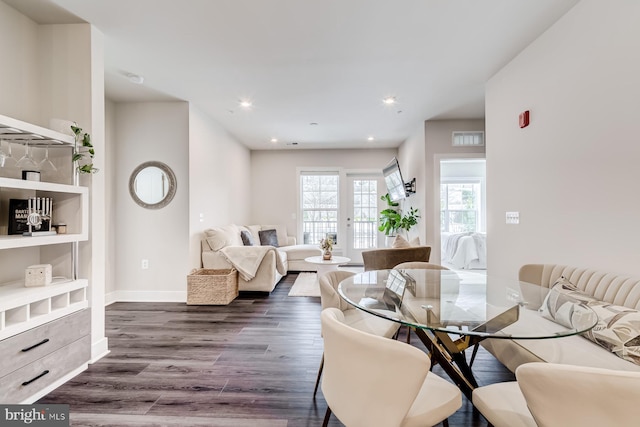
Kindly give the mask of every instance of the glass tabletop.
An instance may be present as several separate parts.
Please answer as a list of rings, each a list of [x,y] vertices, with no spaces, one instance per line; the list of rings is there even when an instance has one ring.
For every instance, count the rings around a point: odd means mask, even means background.
[[[594,311],[581,302],[551,289],[520,281],[487,276],[475,273],[462,275],[450,270],[383,270],[360,273],[343,280],[337,289],[342,298],[355,307],[380,317],[418,328],[461,335],[489,338],[522,339],[542,339],[569,336],[585,332],[596,326],[598,319]]]

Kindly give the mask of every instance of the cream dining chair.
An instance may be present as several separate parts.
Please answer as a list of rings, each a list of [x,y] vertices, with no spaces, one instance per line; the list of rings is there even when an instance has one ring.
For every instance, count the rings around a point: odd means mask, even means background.
[[[449,270],[448,268],[440,265],[422,261],[407,261],[394,266],[393,269],[397,270],[414,269],[444,270]],[[412,328],[411,327],[407,327],[406,343],[410,343],[411,332]],[[475,350],[474,348],[474,356],[477,349],[477,345]]]
[[[494,427],[542,427],[569,426],[591,427],[612,426],[621,427],[638,425],[640,418],[640,372],[617,371],[599,368],[539,362],[521,364],[516,370],[516,382],[497,383],[477,388],[473,392],[473,404]]]
[[[454,385],[430,372],[430,359],[424,352],[408,344],[365,333],[346,325],[343,313],[333,307],[321,312],[321,319],[325,350],[325,370],[322,382],[322,390],[328,406],[323,425],[326,426],[332,413],[347,427],[420,427],[436,425],[441,422],[447,427],[447,419],[462,406],[461,391]]]
[[[352,306],[342,299],[337,291],[338,286],[341,281],[356,274],[348,271],[337,270],[329,272],[320,277],[319,283],[321,295],[321,303],[322,309],[331,308],[336,308],[343,312],[346,324],[352,327],[371,334],[389,338],[393,337],[399,328],[400,324],[367,313]],[[322,374],[324,363],[324,356],[323,354],[318,372],[313,395],[316,396]]]

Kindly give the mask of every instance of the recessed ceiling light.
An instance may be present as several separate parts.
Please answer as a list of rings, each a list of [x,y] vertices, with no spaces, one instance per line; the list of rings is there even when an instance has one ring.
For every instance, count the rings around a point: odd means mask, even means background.
[[[319,124],[316,122],[311,122],[310,125],[312,126],[316,126]]]
[[[388,96],[383,99],[383,103],[387,105],[392,105],[396,103],[396,98],[392,96]]]
[[[252,107],[253,105],[252,101],[248,100],[240,100],[239,105],[244,108],[247,109]]]
[[[366,139],[369,141],[374,141],[374,137],[372,136],[370,136]]]
[[[279,142],[278,141],[278,139],[276,138],[271,138],[270,142],[275,143]]]

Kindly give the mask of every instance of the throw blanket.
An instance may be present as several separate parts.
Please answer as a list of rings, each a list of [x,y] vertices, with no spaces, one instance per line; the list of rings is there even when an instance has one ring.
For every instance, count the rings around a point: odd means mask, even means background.
[[[285,275],[286,271],[280,256],[275,247],[271,246],[227,246],[219,250],[223,255],[238,271],[240,275],[245,281],[249,281],[254,278],[261,263],[266,254],[273,251],[276,259],[276,269],[281,275]]]

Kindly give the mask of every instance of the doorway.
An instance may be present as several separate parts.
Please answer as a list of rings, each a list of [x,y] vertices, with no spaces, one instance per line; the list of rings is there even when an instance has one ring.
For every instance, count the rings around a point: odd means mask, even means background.
[[[451,158],[453,159],[440,159],[440,261],[443,266],[458,270],[486,270],[486,160],[482,158]]]
[[[345,256],[350,258],[352,264],[363,264],[362,251],[379,247],[378,217],[380,212],[379,205],[380,197],[386,193],[382,176],[378,174],[348,174],[347,181],[346,237]]]

